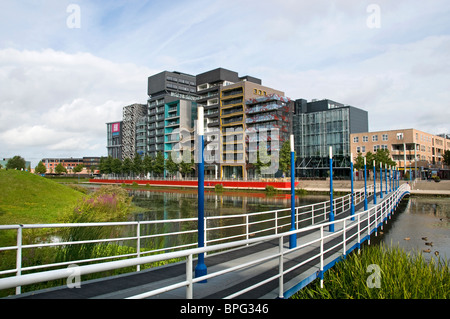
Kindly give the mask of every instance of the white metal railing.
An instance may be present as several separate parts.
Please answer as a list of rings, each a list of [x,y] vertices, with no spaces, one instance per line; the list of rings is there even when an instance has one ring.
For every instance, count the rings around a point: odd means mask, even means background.
[[[62,224],[40,225],[0,225],[0,230],[17,229],[17,246],[1,247],[0,251],[17,249],[16,268],[0,272],[0,275],[16,273],[16,276],[0,279],[0,289],[11,287],[16,287],[16,293],[20,293],[20,287],[24,278],[34,278],[24,280],[31,280],[35,283],[50,280],[48,276],[55,274],[67,273],[67,269],[54,270],[33,274],[21,275],[26,271],[73,264],[80,264],[93,261],[105,261],[112,258],[135,257],[122,260],[105,262],[101,264],[79,266],[86,270],[86,274],[100,271],[105,267],[114,267],[107,270],[126,267],[131,264],[139,270],[141,264],[157,261],[186,257],[191,258],[200,252],[207,253],[273,239],[277,238],[281,239],[293,232],[278,233],[279,229],[289,224],[278,222],[282,219],[289,218],[290,216],[277,216],[284,211],[290,211],[290,209],[279,210],[239,215],[240,218],[245,218],[245,224],[206,228],[205,233],[226,227],[245,226],[245,234],[206,241],[207,245],[203,248],[193,248],[185,250],[144,257],[146,254],[195,246],[198,243],[185,244],[172,247],[149,251],[141,251],[140,243],[143,239],[161,236],[177,235],[196,232],[196,230],[190,230],[160,234],[141,235],[141,226],[146,224],[183,222],[187,221],[194,222],[197,218],[171,220],[140,222],[100,223],[84,224]],[[126,240],[136,240],[138,252],[126,255],[102,257],[94,259],[73,261],[47,265],[42,265],[27,267],[22,267],[22,250],[28,248],[62,246],[74,244],[111,242]],[[22,230],[29,228],[72,227],[124,226],[136,226],[136,236],[71,242],[60,242],[26,245],[22,245]],[[321,224],[316,225],[317,218],[329,212],[329,202],[325,202],[296,208],[297,214],[297,223],[301,223],[308,220],[308,218],[302,219],[298,217],[301,214],[298,210],[311,207],[305,211],[310,214],[311,225],[294,232],[299,233],[316,228],[322,228],[331,223],[324,223],[325,219],[321,220]],[[375,215],[375,220],[369,223],[369,235],[371,225],[377,222],[386,212],[385,202],[393,203],[405,189],[406,185],[402,185],[400,189],[388,195],[389,199],[367,211],[368,219]],[[273,219],[275,226],[268,229],[250,231],[251,225],[256,225],[262,221],[250,221],[251,217],[265,214],[274,214]],[[347,198],[351,198],[350,194],[334,200],[335,211],[350,204]],[[360,190],[354,193],[355,205],[364,200],[364,190]],[[250,239],[250,236],[273,229],[276,234],[257,238]],[[234,239],[245,236],[245,240],[237,240],[227,243],[210,245],[218,241]],[[219,219],[219,216],[207,217],[206,221]],[[222,216],[222,218],[237,218],[238,214],[234,216]],[[190,279],[190,285],[201,280]],[[358,214],[358,225],[360,225],[361,214]],[[358,228],[358,242],[361,233]],[[333,223],[341,223],[341,219]],[[315,215],[316,211],[320,214]],[[15,280],[15,284],[11,285]]]

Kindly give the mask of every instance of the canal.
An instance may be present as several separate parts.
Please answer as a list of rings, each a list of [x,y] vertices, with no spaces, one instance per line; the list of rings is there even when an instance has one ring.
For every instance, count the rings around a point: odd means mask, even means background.
[[[382,242],[388,245],[397,245],[408,251],[414,252],[421,251],[427,259],[437,255],[446,258],[450,258],[450,197],[415,197],[405,198],[393,218],[376,242]],[[164,189],[160,190],[130,190],[134,203],[142,209],[134,216],[134,220],[158,220],[184,218],[192,218],[197,216],[197,190],[183,190]],[[217,193],[213,190],[206,193],[205,200],[205,216],[217,216],[242,214],[286,208],[290,208],[290,195],[286,193],[269,195],[264,192],[250,192],[228,191]],[[329,196],[319,195],[308,195],[296,197],[296,206],[308,205],[329,200]]]

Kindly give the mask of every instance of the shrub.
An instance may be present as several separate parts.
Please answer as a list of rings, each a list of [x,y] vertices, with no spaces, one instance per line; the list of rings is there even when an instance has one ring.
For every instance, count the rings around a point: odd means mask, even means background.
[[[222,184],[216,184],[215,187],[215,191],[218,192],[222,192],[223,190],[224,189]]]
[[[276,191],[275,187],[270,185],[268,185],[265,187],[265,191],[268,193],[275,193]]]

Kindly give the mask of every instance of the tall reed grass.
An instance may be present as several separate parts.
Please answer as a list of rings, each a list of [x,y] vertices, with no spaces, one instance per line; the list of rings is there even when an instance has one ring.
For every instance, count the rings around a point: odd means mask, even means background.
[[[351,254],[343,261],[338,263],[324,274],[324,287],[320,289],[320,282],[317,280],[291,297],[295,299],[446,299],[450,298],[450,275],[448,259],[437,257],[427,261],[420,252],[413,252],[409,253],[398,247],[382,244],[364,247],[359,255],[355,252]],[[375,269],[380,272],[375,274]],[[377,279],[379,284],[375,283]]]

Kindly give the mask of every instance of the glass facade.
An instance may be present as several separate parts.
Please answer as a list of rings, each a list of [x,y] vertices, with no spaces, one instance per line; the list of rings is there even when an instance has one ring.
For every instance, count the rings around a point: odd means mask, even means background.
[[[333,164],[337,175],[345,176],[349,175],[350,160],[350,135],[352,130],[362,130],[367,129],[368,125],[367,112],[361,110],[350,106],[339,105],[335,101],[332,108],[328,100],[324,100],[311,103],[312,107],[310,105],[296,108],[296,114],[294,114],[293,124],[295,140],[296,158],[296,175],[300,177],[327,177],[329,173],[329,148],[331,145],[333,152]]]

